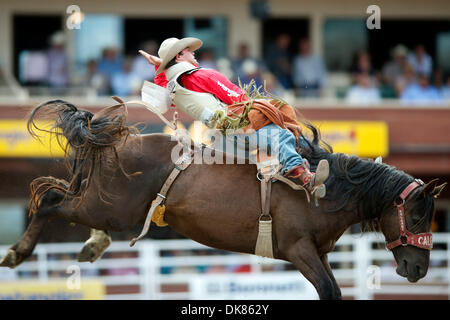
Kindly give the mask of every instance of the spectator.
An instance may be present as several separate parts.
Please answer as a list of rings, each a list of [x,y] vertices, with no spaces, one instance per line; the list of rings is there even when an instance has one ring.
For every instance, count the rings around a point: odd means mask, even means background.
[[[298,55],[294,57],[293,64],[293,69],[292,76],[295,87],[299,89],[300,96],[313,97],[320,97],[320,89],[324,87],[326,83],[326,69],[322,59],[317,55],[312,54],[309,39],[304,38],[299,41],[299,50]]]
[[[264,72],[262,75],[263,81],[264,82],[266,91],[273,95],[281,98],[285,100],[286,101],[293,101],[295,98],[293,94],[283,88],[280,84],[277,79],[272,73],[268,72]]]
[[[137,75],[133,73],[131,69],[132,62],[129,58],[124,61],[122,70],[118,72],[114,73],[111,79],[111,85],[113,94],[119,96],[124,96],[137,95],[139,90],[141,86],[141,79]]]
[[[285,33],[282,33],[277,36],[275,43],[270,45],[267,52],[266,57],[266,63],[268,68],[271,73],[273,73],[282,86],[286,89],[290,89],[294,86],[292,85],[291,72],[291,57],[289,51],[289,46],[291,42],[291,36]]]
[[[433,81],[432,83],[436,89],[441,90],[444,84],[444,72],[442,68],[436,68],[433,74]]]
[[[450,101],[450,76],[448,76],[447,79],[446,84],[442,87],[441,92],[442,98],[445,100]]]
[[[67,87],[69,81],[68,66],[68,60],[65,51],[65,38],[64,34],[60,31],[52,35],[51,40],[51,47],[48,51],[48,85],[53,88],[62,88]]]
[[[382,71],[383,82],[390,87],[395,88],[395,85],[399,78],[403,77],[405,70],[407,66],[407,59],[408,49],[400,43],[392,49],[391,53],[392,59],[385,64]]]
[[[22,84],[29,86],[45,86],[48,82],[48,54],[44,51],[33,51],[23,50],[19,55],[19,78]]]
[[[408,62],[412,67],[417,74],[422,74],[428,77],[430,77],[433,69],[433,64],[432,59],[426,52],[425,47],[421,44],[420,44],[415,47],[414,53],[410,53],[408,56]]]
[[[405,67],[404,72],[402,76],[398,77],[395,83],[395,88],[397,96],[398,97],[400,97],[406,88],[412,84],[417,83],[417,78],[413,68],[408,64],[406,64]]]
[[[199,62],[199,66],[205,68],[213,69],[217,70],[217,65],[215,61],[214,53],[209,49],[205,49],[200,53],[198,61]]]
[[[217,69],[220,73],[224,74],[227,78],[232,79],[234,78],[234,72],[233,72],[230,60],[228,58],[222,57],[223,58],[219,58],[216,63],[217,65]]]
[[[96,89],[97,95],[107,95],[109,90],[108,79],[102,74],[98,70],[98,65],[96,60],[90,59],[86,65],[86,75],[84,81],[84,85],[92,88]]]
[[[118,54],[117,50],[111,47],[109,48],[105,48],[102,53],[102,57],[98,63],[98,71],[104,76],[105,76],[108,81],[108,86],[111,86],[111,81],[113,74],[121,72],[122,68],[122,61]]]
[[[346,99],[347,103],[354,105],[367,105],[376,104],[381,101],[381,97],[378,89],[373,85],[373,80],[367,72],[363,72],[356,75],[356,84],[349,89]]]
[[[441,102],[441,96],[438,90],[434,87],[430,85],[428,75],[421,73],[423,74],[418,74],[418,83],[413,83],[408,86],[401,95],[401,99],[402,103],[407,104],[435,104]]]
[[[260,71],[262,73],[265,68],[264,64],[262,61],[251,56],[250,53],[249,47],[247,43],[244,42],[239,45],[238,50],[237,58],[233,60],[232,64],[232,68],[237,78],[243,79],[245,76],[245,74],[242,68],[244,63],[244,62],[251,61],[255,64]]]
[[[372,66],[370,54],[366,51],[361,51],[356,54],[353,65],[351,69],[351,72],[353,76],[354,81],[356,82],[357,80],[357,75],[362,74],[367,74],[371,77],[375,77],[375,71]]]
[[[254,80],[257,87],[263,86],[263,82],[262,75],[259,68],[255,61],[248,59],[242,64],[242,67],[243,77],[241,78],[240,79],[243,84],[247,84],[252,80]]]
[[[148,61],[142,55],[138,54],[134,60],[132,64],[132,72],[138,76],[142,81],[147,80],[152,82],[155,76],[155,71],[153,66],[149,65]],[[157,55],[158,44],[154,41],[149,41],[142,44],[142,49],[146,52],[153,55]]]

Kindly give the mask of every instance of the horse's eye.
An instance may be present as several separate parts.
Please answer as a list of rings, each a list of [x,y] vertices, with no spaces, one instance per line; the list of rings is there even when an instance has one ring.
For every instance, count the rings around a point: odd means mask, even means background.
[[[412,224],[417,224],[421,219],[420,215],[417,213],[412,213],[411,216],[411,220]]]

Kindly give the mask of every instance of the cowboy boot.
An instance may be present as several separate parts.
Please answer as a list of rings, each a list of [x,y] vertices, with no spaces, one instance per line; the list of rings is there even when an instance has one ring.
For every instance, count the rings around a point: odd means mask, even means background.
[[[310,172],[308,160],[304,159],[302,164],[294,167],[289,172],[285,174],[286,176],[298,179],[302,182],[304,187],[313,195],[317,198],[323,198],[326,193],[326,189],[324,183],[329,175],[329,166],[328,161],[324,159],[319,162],[316,172]]]

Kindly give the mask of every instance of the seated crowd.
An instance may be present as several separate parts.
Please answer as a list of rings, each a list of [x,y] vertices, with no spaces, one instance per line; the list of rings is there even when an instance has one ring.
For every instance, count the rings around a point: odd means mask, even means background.
[[[281,97],[318,98],[331,96],[344,99],[348,104],[363,105],[371,105],[379,103],[383,99],[396,99],[405,104],[438,104],[450,98],[450,75],[445,75],[442,69],[436,66],[423,45],[417,44],[412,50],[400,44],[391,49],[391,60],[385,62],[380,71],[374,68],[370,53],[366,51],[357,52],[352,66],[345,75],[344,85],[339,87],[332,81],[332,72],[328,71],[322,57],[313,53],[309,39],[305,38],[298,39],[298,50],[296,55],[290,55],[291,37],[286,34],[280,34],[264,53],[262,60],[251,56],[249,45],[245,43],[239,45],[236,59],[215,58],[213,50],[206,48],[196,54],[201,67],[218,69],[236,83],[247,83],[253,79],[258,87],[265,85],[267,91]],[[101,57],[86,62],[84,76],[70,74],[67,57],[64,48],[64,39],[59,35],[53,35],[50,49],[45,52],[29,52],[19,59],[26,60],[26,73],[20,76],[21,83],[26,86],[41,85],[52,88],[87,87],[95,90],[96,94],[101,96],[114,95],[122,96],[139,95],[143,80],[152,81],[155,75],[153,67],[139,54],[123,57],[118,49],[112,47],[104,48]],[[153,40],[142,44],[141,48],[150,54],[157,55],[159,44]]]

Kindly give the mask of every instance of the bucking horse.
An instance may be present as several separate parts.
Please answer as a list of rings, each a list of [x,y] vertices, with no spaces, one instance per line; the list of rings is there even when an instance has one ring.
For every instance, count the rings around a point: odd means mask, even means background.
[[[18,242],[11,247],[0,261],[0,266],[15,268],[31,255],[41,233],[51,218],[60,217],[91,228],[91,235],[80,252],[79,261],[96,261],[111,242],[109,231],[123,231],[144,223],[151,204],[175,166],[170,155],[178,142],[169,134],[140,134],[136,127],[126,123],[127,113],[126,106],[104,109],[96,114],[78,108],[72,104],[61,100],[53,100],[39,105],[29,114],[28,127],[30,134],[37,138],[39,130],[52,132],[65,149],[70,175],[68,181],[52,177],[42,177],[32,180],[30,206],[31,222]],[[327,193],[318,206],[302,192],[276,181],[271,184],[270,212],[273,218],[272,231],[273,257],[290,262],[314,285],[321,299],[341,299],[341,291],[333,275],[326,255],[333,250],[336,242],[349,226],[360,222],[363,230],[382,232],[397,264],[396,273],[414,283],[427,274],[432,245],[431,224],[434,213],[434,201],[446,184],[437,185],[437,179],[425,183],[391,166],[368,159],[336,153],[320,138],[320,133],[313,125],[304,122],[305,142],[297,147],[314,171],[321,159],[329,160],[330,174],[325,182]],[[258,220],[261,214],[260,183],[256,177],[258,172],[255,164],[197,164],[193,163],[179,174],[165,197],[164,221],[179,234],[210,247],[242,253],[254,254],[258,233]],[[53,120],[51,129],[38,127],[37,119]]]

